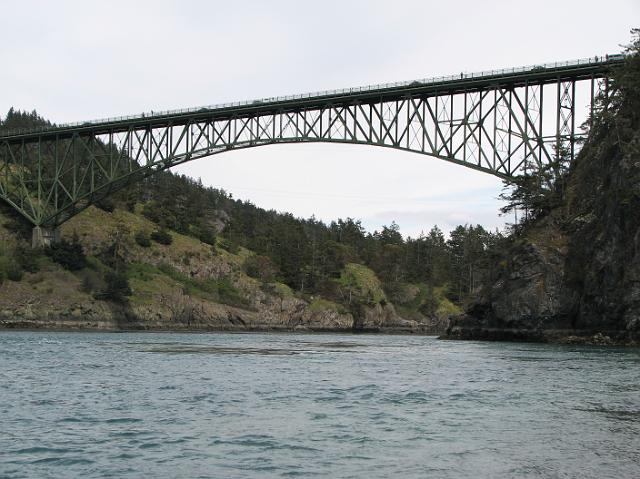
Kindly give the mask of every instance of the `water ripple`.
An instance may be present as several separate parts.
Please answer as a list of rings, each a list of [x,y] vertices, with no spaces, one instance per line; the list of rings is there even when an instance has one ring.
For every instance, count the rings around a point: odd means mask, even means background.
[[[91,478],[186,477],[239,477],[444,478],[484,477],[501,478],[578,477],[587,479],[638,477],[640,424],[640,357],[637,350],[523,344],[439,342],[432,338],[407,336],[266,334],[86,333],[0,332],[0,478],[44,477]]]

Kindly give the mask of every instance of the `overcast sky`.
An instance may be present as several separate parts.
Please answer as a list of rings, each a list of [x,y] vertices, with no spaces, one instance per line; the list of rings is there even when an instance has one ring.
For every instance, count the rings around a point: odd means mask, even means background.
[[[373,0],[363,1],[160,1],[3,1],[0,19],[0,113],[12,107],[32,110],[57,123],[273,96],[579,58],[620,51],[620,45],[629,43],[631,27],[640,26],[640,0],[486,1]],[[359,218],[370,231],[396,220],[404,234],[414,236],[436,224],[446,231],[458,224],[479,223],[495,229],[511,219],[498,216],[501,182],[495,177],[421,155],[367,146],[306,144],[270,146],[227,153],[185,164],[176,170],[264,207],[327,220],[348,216]]]

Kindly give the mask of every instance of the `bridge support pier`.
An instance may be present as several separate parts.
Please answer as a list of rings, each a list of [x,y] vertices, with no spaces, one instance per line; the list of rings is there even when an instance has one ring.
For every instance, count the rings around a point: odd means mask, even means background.
[[[59,241],[60,239],[60,232],[58,228],[48,228],[37,226],[32,229],[32,249],[42,248],[50,245]]]

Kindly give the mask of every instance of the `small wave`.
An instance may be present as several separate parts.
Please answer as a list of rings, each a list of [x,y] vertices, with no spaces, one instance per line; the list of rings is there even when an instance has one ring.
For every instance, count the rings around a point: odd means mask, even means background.
[[[150,443],[144,443],[138,446],[139,449],[145,449],[156,448],[161,446],[162,445],[156,442],[152,442]]]
[[[427,393],[419,391],[413,391],[403,394],[386,394],[381,398],[381,402],[385,403],[396,404],[424,404],[429,402],[431,398]]]
[[[603,407],[583,408],[578,407],[574,409],[576,410],[586,412],[597,413],[605,415],[610,418],[625,421],[636,421],[640,420],[640,410],[611,409]]]
[[[163,353],[166,354],[206,354],[229,355],[255,355],[278,356],[288,356],[301,354],[310,351],[291,349],[252,348],[230,347],[202,346],[189,345],[184,346],[154,347],[140,350],[137,352]]]
[[[95,462],[91,460],[83,458],[69,458],[52,457],[48,458],[44,458],[31,461],[31,464],[44,464],[62,466],[85,465],[92,464]]]
[[[138,418],[131,418],[126,417],[122,418],[114,418],[106,419],[104,422],[108,424],[112,424],[131,423],[136,423],[143,422],[143,420]]]
[[[99,421],[93,418],[81,417],[65,417],[58,420],[57,421],[57,422],[66,423],[94,423]]]
[[[139,456],[135,455],[135,454],[123,452],[125,453],[122,453],[112,457],[114,459],[126,459],[124,460],[134,459]]]
[[[33,447],[25,448],[9,451],[7,452],[18,454],[38,454],[42,453],[53,454],[61,454],[71,452],[81,452],[83,451],[78,449],[58,448],[53,448],[42,446],[35,446]]]
[[[271,436],[261,435],[246,435],[235,438],[229,439],[216,438],[211,441],[211,445],[229,445],[246,447],[261,448],[268,450],[280,450],[303,451],[318,452],[319,450],[315,448],[298,444],[292,444],[279,441]]]

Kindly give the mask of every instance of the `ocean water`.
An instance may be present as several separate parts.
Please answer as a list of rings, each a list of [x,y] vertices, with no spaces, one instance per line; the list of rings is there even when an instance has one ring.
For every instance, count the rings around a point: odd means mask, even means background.
[[[640,478],[640,350],[508,343],[447,342],[428,337],[367,335],[102,333],[0,332],[0,478],[282,478],[295,477],[360,478]]]

